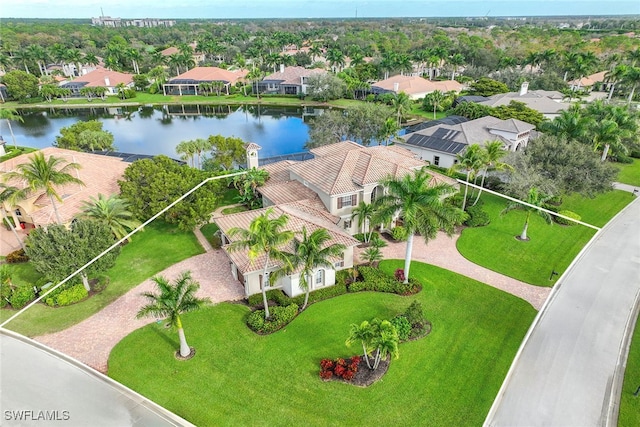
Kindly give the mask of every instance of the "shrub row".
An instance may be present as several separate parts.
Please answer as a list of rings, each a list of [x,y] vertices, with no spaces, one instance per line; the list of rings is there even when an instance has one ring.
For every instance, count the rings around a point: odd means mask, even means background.
[[[270,308],[270,318],[265,321],[265,314],[264,310],[256,310],[250,313],[247,320],[247,323],[250,328],[256,332],[266,334],[274,332],[280,329],[292,321],[298,315],[298,305],[294,304],[290,304],[289,306],[283,307],[276,307]]]
[[[22,285],[14,288],[9,298],[9,302],[12,307],[17,310],[21,309],[25,306],[30,302],[35,299],[35,292],[32,286],[28,285]]]
[[[81,284],[76,284],[59,292],[55,291],[51,294],[45,298],[45,304],[52,306],[67,306],[73,304],[82,300],[88,297],[88,292],[84,286],[80,283]]]
[[[349,292],[368,291],[375,291],[405,295],[417,292],[419,288],[418,284],[411,280],[406,284],[394,278],[380,270],[366,266],[360,266],[359,270],[363,280],[359,282],[354,282],[349,285]]]
[[[572,218],[576,220],[581,220],[581,216],[571,211],[567,210],[560,210],[557,214],[563,215],[567,217]],[[572,221],[570,221],[560,217],[554,216],[555,221],[559,224],[571,226],[575,225],[576,223]]]
[[[317,302],[347,293],[347,289],[344,281],[340,282],[338,279],[336,285],[324,288],[310,292],[309,299],[309,304]],[[273,302],[279,306],[287,306],[291,304],[302,306],[304,302],[304,294],[291,298],[278,289],[267,291],[267,300]],[[258,293],[248,297],[247,301],[250,306],[254,307],[263,306],[262,294]]]

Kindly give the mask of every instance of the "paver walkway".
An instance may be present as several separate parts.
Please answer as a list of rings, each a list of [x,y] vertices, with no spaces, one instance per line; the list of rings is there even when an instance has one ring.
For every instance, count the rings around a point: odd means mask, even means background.
[[[463,257],[456,248],[456,241],[460,234],[449,237],[444,232],[439,232],[436,238],[425,244],[424,239],[418,236],[414,238],[412,257],[413,261],[418,261],[438,266],[458,273],[507,292],[526,300],[539,311],[552,289],[528,284],[506,276],[475,264]],[[406,242],[392,243],[381,249],[385,259],[405,259]],[[356,248],[355,257],[360,260],[360,255],[365,249]]]
[[[135,316],[140,307],[147,302],[140,293],[155,291],[155,286],[151,280],[146,280],[91,317],[63,331],[34,338],[38,341],[77,359],[101,372],[106,373],[108,357],[113,347],[123,338],[135,330],[155,320],[151,318],[136,319]],[[198,255],[171,266],[159,274],[171,280],[175,278],[184,270],[190,270],[193,278],[202,285],[197,295],[201,297],[209,297],[215,303],[232,300],[238,300],[244,297],[244,290],[240,283],[231,275],[227,257],[221,249]]]

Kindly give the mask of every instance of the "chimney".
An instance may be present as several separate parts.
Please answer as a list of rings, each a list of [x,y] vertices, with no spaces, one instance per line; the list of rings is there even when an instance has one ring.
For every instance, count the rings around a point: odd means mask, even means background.
[[[258,156],[258,152],[262,147],[254,143],[248,143],[245,147],[246,153],[247,169],[253,169],[259,166]]]
[[[394,87],[394,92],[397,93],[398,93],[399,89],[399,84],[400,83],[396,82],[393,87]]]
[[[284,64],[280,64],[280,73],[284,73],[285,67],[285,65]]]
[[[110,86],[110,81],[109,77],[105,77],[104,79],[105,85],[106,87],[110,87],[111,85]]]
[[[526,94],[528,90],[528,88],[529,82],[523,82],[521,85],[520,91],[519,92],[519,96],[522,96]]]

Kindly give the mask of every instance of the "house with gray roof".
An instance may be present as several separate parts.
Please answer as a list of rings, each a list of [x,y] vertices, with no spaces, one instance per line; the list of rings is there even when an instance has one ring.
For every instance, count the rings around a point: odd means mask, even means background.
[[[557,91],[534,90],[529,92],[528,87],[528,82],[523,82],[519,92],[511,92],[493,95],[488,100],[479,102],[478,104],[494,107],[505,105],[509,105],[511,101],[516,101],[524,103],[528,107],[541,113],[547,118],[552,119],[560,115],[563,110],[567,110],[570,106],[570,104],[562,102],[564,95]]]
[[[425,162],[419,159],[410,150],[397,146],[379,146],[365,147],[350,140],[311,149],[312,159],[301,161],[286,160],[265,165],[260,168],[269,172],[269,180],[257,190],[262,196],[264,208],[274,208],[274,217],[284,214],[289,216],[288,229],[299,233],[303,227],[309,232],[321,227],[329,232],[331,239],[327,244],[342,243],[347,247],[342,256],[334,261],[333,268],[320,268],[315,271],[311,290],[335,284],[335,271],[353,266],[353,248],[360,243],[351,236],[363,231],[352,218],[353,208],[361,202],[370,203],[383,194],[384,189],[381,183],[387,177],[399,178],[425,166]],[[257,259],[251,264],[246,253],[230,252],[225,248],[234,239],[227,235],[231,227],[247,227],[253,219],[265,209],[228,215],[215,219],[222,233],[224,247],[230,259],[232,273],[245,287],[246,296],[260,292],[261,275],[264,263]],[[289,276],[281,279],[275,284],[292,297],[303,292],[299,285],[299,274],[295,272]],[[258,145],[247,145],[247,165],[257,164]],[[445,182],[454,185],[455,180],[431,171],[430,185],[434,185]],[[274,271],[280,267],[274,260],[267,270]]]
[[[307,93],[308,77],[319,74],[326,74],[326,71],[318,68],[314,69],[309,69],[298,66],[294,66],[286,67],[282,64],[279,71],[266,76],[257,84],[257,90],[261,93],[293,95],[301,95]]]
[[[457,163],[457,155],[461,155],[468,146],[474,144],[483,145],[490,141],[497,140],[502,141],[505,150],[516,151],[526,147],[535,126],[525,122],[515,119],[502,120],[491,116],[487,116],[474,120],[466,121],[455,124],[440,124],[400,136],[396,141],[397,146],[410,150],[422,159],[440,167],[449,168]]]

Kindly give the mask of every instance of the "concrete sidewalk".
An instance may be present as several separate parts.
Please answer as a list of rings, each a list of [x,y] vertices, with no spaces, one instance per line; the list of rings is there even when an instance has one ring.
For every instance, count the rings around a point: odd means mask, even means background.
[[[636,199],[598,233],[559,280],[549,299],[534,322],[515,359],[485,422],[485,426],[580,426],[615,425],[624,365],[628,351],[628,334],[632,332],[640,291],[640,200]]]

